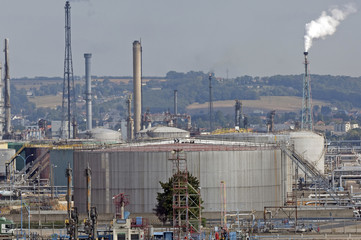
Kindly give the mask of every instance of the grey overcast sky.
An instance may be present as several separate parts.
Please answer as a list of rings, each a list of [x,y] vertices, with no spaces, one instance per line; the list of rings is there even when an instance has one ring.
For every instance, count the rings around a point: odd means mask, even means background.
[[[321,40],[315,40],[309,52],[310,72],[314,74],[361,76],[361,7],[358,1],[331,0],[201,0],[72,0],[71,4],[72,36],[72,53],[74,68],[74,75],[84,75],[84,53],[92,53],[92,74],[100,76],[132,76],[132,41],[141,39],[143,50],[143,76],[163,76],[170,70],[182,72],[195,71],[214,71],[216,75],[225,77],[228,69],[229,77],[246,75],[257,76],[269,76],[277,74],[303,74],[303,60],[305,24],[319,17],[321,13],[336,5],[340,6],[352,2],[359,11],[348,16],[338,27],[336,33]],[[10,38],[10,77],[63,76],[64,56],[64,36],[65,0],[1,0],[0,29],[1,49],[4,47],[3,38]],[[0,58],[3,64],[4,55],[1,50]]]

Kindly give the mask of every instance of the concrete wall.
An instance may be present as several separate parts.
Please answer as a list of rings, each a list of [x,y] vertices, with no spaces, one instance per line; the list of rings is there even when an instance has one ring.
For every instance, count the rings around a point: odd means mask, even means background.
[[[267,150],[227,151],[210,151],[190,152],[186,153],[189,171],[200,180],[201,194],[204,201],[203,207],[205,212],[219,212],[221,207],[221,197],[220,182],[225,180],[227,188],[227,211],[246,210],[263,210],[263,206],[280,206],[285,203],[287,192],[291,187],[291,181],[289,175],[289,161],[279,149],[269,149]],[[111,197],[121,192],[129,195],[130,205],[126,207],[129,212],[144,213],[151,213],[156,204],[157,193],[162,191],[159,181],[166,182],[172,175],[172,161],[168,160],[170,152],[130,152],[106,150],[102,151],[74,151],[74,202],[80,212],[85,212],[86,192],[86,182],[84,171],[88,163],[92,170],[92,205],[96,206],[99,213],[110,213],[115,211]]]

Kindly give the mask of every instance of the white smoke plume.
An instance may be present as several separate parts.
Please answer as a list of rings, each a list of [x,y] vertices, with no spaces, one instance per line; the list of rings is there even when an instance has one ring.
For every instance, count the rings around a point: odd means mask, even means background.
[[[319,18],[308,23],[307,23],[305,27],[306,33],[304,37],[305,47],[305,52],[309,52],[308,51],[312,45],[313,39],[317,39],[319,38],[323,39],[327,36],[335,33],[337,27],[340,23],[343,20],[350,14],[356,12],[357,10],[353,5],[349,4],[343,7],[343,10],[336,7],[329,10],[329,16],[324,10]]]

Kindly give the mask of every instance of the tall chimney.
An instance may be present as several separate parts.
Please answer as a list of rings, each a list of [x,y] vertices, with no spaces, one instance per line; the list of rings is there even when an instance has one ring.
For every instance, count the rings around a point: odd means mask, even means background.
[[[209,73],[209,118],[210,128],[210,132],[214,131],[213,130],[213,104],[212,87],[212,73]]]
[[[92,103],[91,84],[91,60],[92,54],[90,53],[86,53],[84,54],[85,62],[85,72],[86,90],[85,94],[86,106],[86,130],[91,130],[92,128]]]
[[[4,92],[2,80],[1,75],[2,77],[2,66],[0,61],[0,139],[2,139],[4,127],[4,105],[3,92]]]
[[[308,64],[309,66],[308,57],[308,52],[304,52],[304,56],[305,62],[304,64],[305,68],[305,72],[303,84],[303,89],[302,110],[302,116],[301,129],[304,130],[312,131],[313,129],[312,109],[312,105],[310,80],[310,76],[308,70]]]
[[[11,131],[10,129],[11,127],[11,114],[10,95],[10,84],[9,65],[8,48],[9,43],[9,39],[5,39],[5,51],[4,49],[5,55],[5,91],[4,95],[5,111],[5,126],[4,131],[5,129],[5,135],[9,135]]]
[[[141,111],[142,107],[141,90],[141,59],[141,43],[138,41],[134,41],[133,44],[133,83],[134,105],[134,135],[137,136],[137,134],[141,129]]]
[[[177,90],[174,90],[174,114],[177,115],[178,114],[177,107],[178,102],[177,101]]]
[[[305,75],[307,78],[308,74],[308,62],[307,58],[308,52],[304,52],[305,64]]]

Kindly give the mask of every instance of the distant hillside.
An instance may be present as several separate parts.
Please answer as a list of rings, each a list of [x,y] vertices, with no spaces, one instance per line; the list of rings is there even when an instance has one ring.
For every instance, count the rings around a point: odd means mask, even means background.
[[[243,76],[231,79],[226,79],[213,76],[212,81],[213,98],[216,107],[233,106],[235,98],[243,101],[245,107],[258,104],[267,109],[281,109],[293,111],[299,111],[301,104],[300,99],[302,95],[303,75],[277,75],[269,77],[261,77]],[[143,110],[148,109],[152,112],[162,112],[173,109],[173,97],[174,89],[178,90],[178,112],[190,111],[195,113],[195,107],[202,108],[206,106],[194,104],[206,104],[209,99],[209,81],[207,73],[191,71],[186,73],[171,71],[164,77],[143,77]],[[60,100],[63,88],[63,79],[59,77],[50,78],[44,77],[12,79],[11,101],[13,113],[22,113],[26,115],[31,115],[33,119],[44,117],[35,112],[34,108],[60,106]],[[327,104],[346,110],[354,108],[361,108],[361,77],[357,78],[345,76],[311,75],[311,84],[313,103],[321,105]],[[100,113],[104,114],[113,109],[117,109],[121,117],[125,117],[125,98],[133,89],[131,77],[93,76],[94,115]],[[84,101],[84,79],[75,76],[75,91],[79,102]],[[43,109],[40,114],[47,116],[46,112],[51,110]],[[32,96],[31,103],[27,97]],[[298,97],[296,98],[285,98],[286,97]],[[219,101],[224,105],[219,105]],[[283,98],[274,98],[276,96]]]
[[[263,96],[256,100],[243,100],[242,103],[243,109],[245,113],[252,112],[255,110],[261,110],[266,113],[272,110],[276,110],[278,112],[297,112],[301,111],[302,105],[302,97],[282,96]],[[224,100],[222,101],[216,101],[212,104],[216,112],[219,108],[223,110],[223,112],[233,114],[234,112],[235,100]],[[194,103],[186,107],[188,113],[193,114],[207,113],[209,107],[208,102],[202,104]],[[325,106],[331,103],[324,101],[314,100],[313,105]]]

